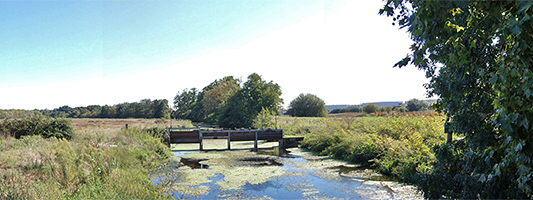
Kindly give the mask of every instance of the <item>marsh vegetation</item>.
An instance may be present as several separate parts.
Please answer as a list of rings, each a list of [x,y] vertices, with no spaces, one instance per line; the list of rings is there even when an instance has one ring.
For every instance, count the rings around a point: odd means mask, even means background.
[[[120,199],[146,199],[169,198],[161,195],[161,190],[153,185],[148,176],[148,171],[173,155],[167,147],[161,143],[161,139],[154,135],[154,129],[164,125],[158,125],[150,121],[150,128],[144,125],[147,120],[137,120],[126,122],[131,124],[130,129],[124,129],[124,121],[114,120],[98,120],[98,123],[89,119],[75,121],[73,125],[69,119],[60,119],[59,122],[71,128],[76,127],[68,137],[59,138],[53,133],[54,129],[48,129],[51,136],[39,134],[29,135],[22,135],[18,138],[9,134],[10,130],[6,128],[12,121],[3,121],[2,137],[0,137],[0,178],[0,199],[7,199]],[[30,122],[13,120],[18,124],[25,124]],[[85,126],[95,122],[97,126]],[[41,118],[32,122],[42,122]],[[43,119],[50,120],[54,123],[54,119]],[[120,127],[116,123],[121,123]]]

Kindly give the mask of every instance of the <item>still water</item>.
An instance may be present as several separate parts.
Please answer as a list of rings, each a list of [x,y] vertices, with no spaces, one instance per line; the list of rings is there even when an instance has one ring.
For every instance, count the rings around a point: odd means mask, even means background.
[[[400,184],[378,174],[374,170],[366,169],[324,156],[318,156],[304,149],[294,148],[288,149],[288,152],[281,152],[276,148],[263,149],[256,152],[249,150],[215,151],[202,152],[194,151],[174,151],[175,163],[167,167],[167,172],[154,177],[154,183],[168,185],[168,192],[176,199],[311,199],[418,199],[422,197],[413,186]]]

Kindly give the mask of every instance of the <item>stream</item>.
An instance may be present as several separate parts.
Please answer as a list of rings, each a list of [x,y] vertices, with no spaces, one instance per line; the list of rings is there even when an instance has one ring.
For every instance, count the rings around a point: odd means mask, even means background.
[[[152,181],[157,185],[163,185],[167,193],[171,195],[176,199],[327,199],[423,199],[422,194],[417,191],[415,187],[395,182],[391,178],[378,174],[375,170],[367,169],[325,156],[319,156],[304,149],[292,148],[280,152],[278,148],[270,148],[266,149],[260,149],[256,152],[249,149],[222,151],[218,150],[201,152],[192,150],[174,150],[174,158],[165,163],[152,173]]]

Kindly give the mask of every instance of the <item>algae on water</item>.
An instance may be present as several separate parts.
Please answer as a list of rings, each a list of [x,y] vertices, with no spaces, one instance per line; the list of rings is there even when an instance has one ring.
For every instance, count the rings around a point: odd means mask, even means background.
[[[210,166],[209,169],[192,169],[189,167],[182,166],[177,169],[177,173],[180,178],[180,182],[176,183],[177,188],[176,191],[183,194],[194,196],[196,196],[207,193],[210,190],[203,187],[198,187],[203,184],[212,182],[209,178],[213,178],[217,175],[223,175],[224,178],[213,183],[218,186],[220,190],[235,190],[239,189],[247,183],[252,184],[259,184],[270,180],[275,177],[282,176],[287,169],[275,165],[257,167],[241,160],[252,154],[248,151],[213,151],[211,152],[197,152],[182,156],[182,158],[193,159],[208,159],[201,162]],[[274,159],[267,156],[258,155],[257,157],[261,157],[265,159]]]
[[[291,198],[298,199],[304,198],[317,199],[356,199],[360,198],[364,199],[413,198],[417,199],[423,197],[416,193],[416,188],[393,182],[386,182],[368,181],[364,178],[380,175],[370,169],[361,169],[357,166],[325,156],[321,156],[302,149],[292,148],[290,155],[274,156],[268,152],[253,152],[249,150],[215,151],[202,152],[196,151],[189,151],[178,159],[185,158],[189,160],[196,160],[204,165],[208,165],[209,169],[195,169],[183,164],[173,170],[176,175],[176,182],[172,183],[172,187],[177,198],[194,198],[253,199]]]

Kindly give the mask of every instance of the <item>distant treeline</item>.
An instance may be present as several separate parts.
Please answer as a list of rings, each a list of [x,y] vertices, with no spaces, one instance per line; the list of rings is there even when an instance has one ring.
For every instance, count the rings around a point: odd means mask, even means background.
[[[64,106],[51,110],[46,109],[42,110],[0,110],[0,119],[9,118],[26,118],[40,115],[58,118],[169,118],[172,111],[168,104],[168,100],[164,99],[158,99],[154,100],[144,99],[138,102],[117,104],[112,106],[106,105],[102,106],[98,105],[92,105],[85,107],[77,107],[73,108],[68,106]]]
[[[404,104],[397,106],[389,106],[379,107],[372,103],[364,105],[366,106],[356,105],[351,105],[346,108],[338,108],[334,109],[329,112],[330,114],[347,113],[351,113],[364,112],[368,113],[381,112],[386,112],[388,113],[394,111],[402,112],[415,111],[424,111],[432,109],[431,104],[425,101],[414,98],[408,101]]]

